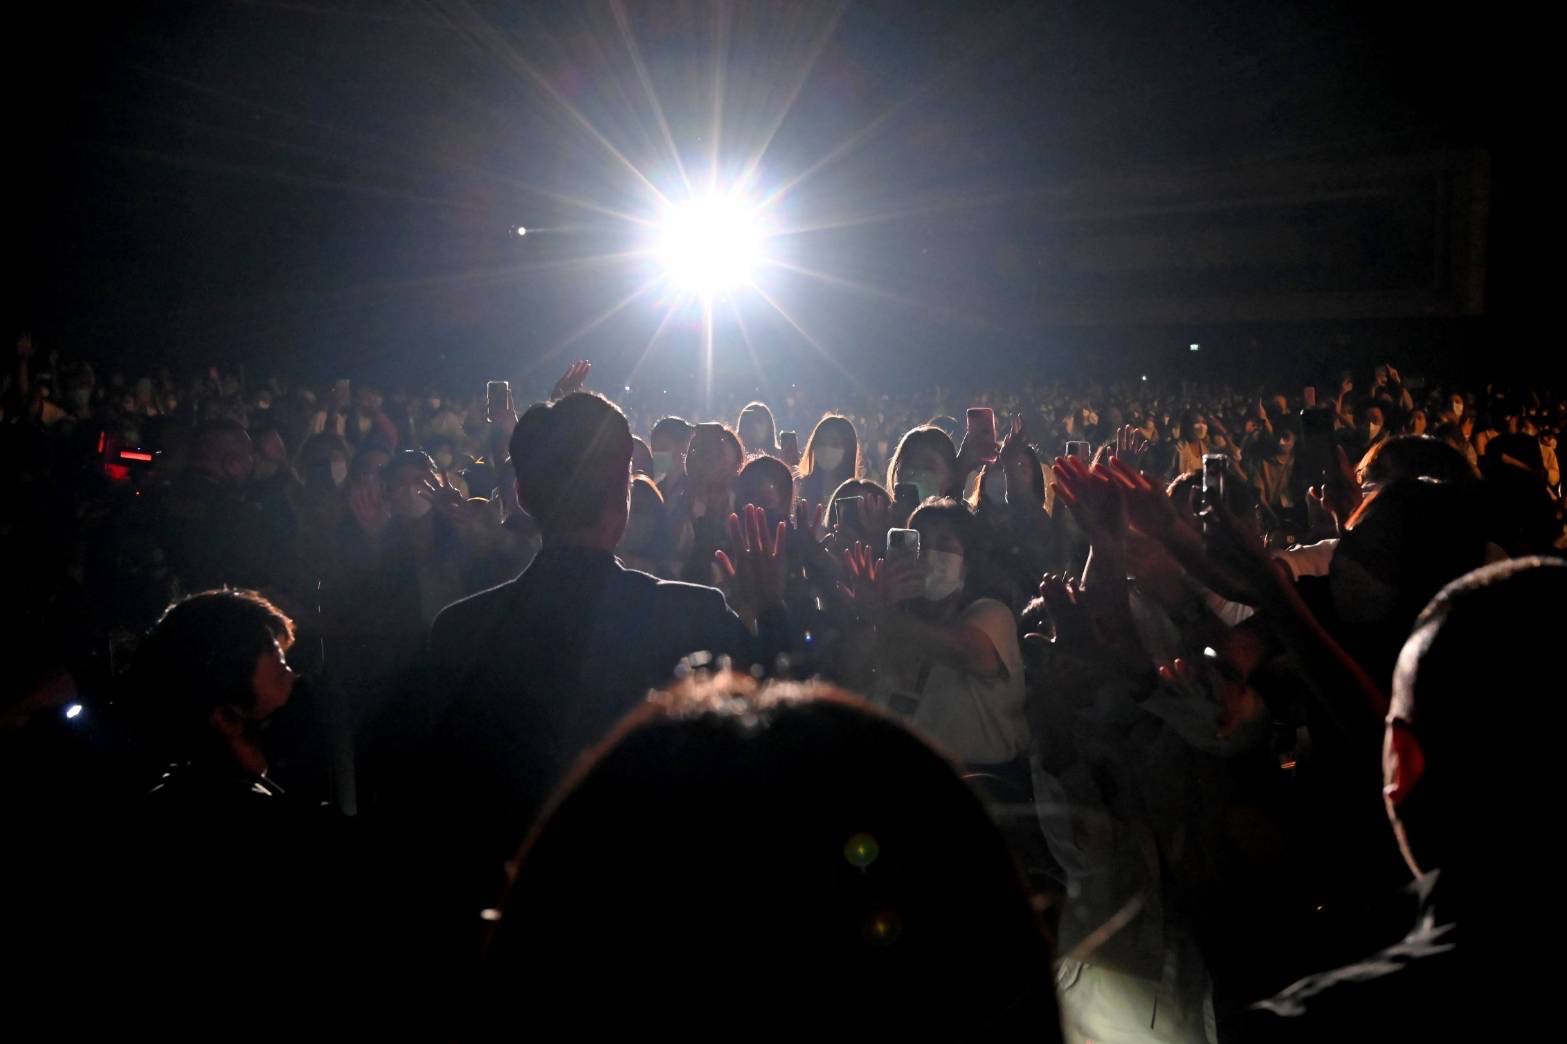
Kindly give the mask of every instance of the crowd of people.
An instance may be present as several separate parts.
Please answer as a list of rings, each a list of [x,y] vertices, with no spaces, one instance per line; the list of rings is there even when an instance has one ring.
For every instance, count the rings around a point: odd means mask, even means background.
[[[132,376],[68,358],[23,336],[0,389],[16,616],[0,721],[0,762],[18,842],[9,885],[42,967],[94,967],[182,1011],[208,1010],[208,986],[240,963],[277,978],[276,1011],[379,1024],[386,1035],[450,1039],[516,1034],[520,1025],[739,1027],[743,1021],[1022,1032],[1071,1041],[1354,1039],[1485,1014],[1496,1036],[1526,1014],[1484,1012],[1497,944],[1516,945],[1494,897],[1547,842],[1529,823],[1549,771],[1527,734],[1552,735],[1567,540],[1557,446],[1567,400],[1547,388],[1460,385],[1386,364],[1307,387],[1022,381],[1006,391],[789,388],[779,399],[702,404],[693,388],[592,391],[592,366],[577,362],[531,405],[505,380],[470,389],[247,381],[240,373]],[[268,1016],[228,1012],[237,1033]],[[104,850],[127,862],[104,878]]]

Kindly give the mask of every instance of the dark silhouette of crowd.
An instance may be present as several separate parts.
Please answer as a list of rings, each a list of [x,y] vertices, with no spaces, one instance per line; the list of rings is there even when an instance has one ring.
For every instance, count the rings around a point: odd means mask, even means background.
[[[1311,387],[1022,381],[1009,388],[900,394],[797,386],[770,402],[699,403],[680,388],[598,395],[582,361],[531,404],[505,380],[468,390],[246,380],[237,372],[132,377],[23,339],[0,388],[12,618],[0,724],[8,845],[4,884],[19,997],[53,1036],[126,1031],[213,1039],[341,1033],[405,1040],[638,1032],[657,1025],[697,1036],[898,1031],[1076,1041],[1236,1041],[1534,1037],[1548,961],[1519,960],[1534,869],[1550,865],[1551,739],[1557,732],[1567,542],[1557,446],[1567,400],[1545,387],[1462,384],[1384,364]]]

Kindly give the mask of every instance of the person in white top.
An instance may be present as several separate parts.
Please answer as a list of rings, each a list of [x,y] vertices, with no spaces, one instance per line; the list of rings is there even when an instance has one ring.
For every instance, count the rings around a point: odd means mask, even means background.
[[[1025,756],[1030,744],[1024,716],[1025,680],[1015,616],[1003,602],[973,594],[970,583],[978,536],[975,521],[967,506],[953,499],[929,500],[913,514],[909,526],[920,533],[919,558],[877,561],[863,545],[848,555],[853,595],[865,619],[876,627],[875,678],[869,689],[871,700],[899,715],[966,767],[1001,766]]]

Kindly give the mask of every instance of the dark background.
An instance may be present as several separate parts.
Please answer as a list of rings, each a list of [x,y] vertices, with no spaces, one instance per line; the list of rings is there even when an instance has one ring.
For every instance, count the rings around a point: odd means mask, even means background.
[[[9,92],[13,105],[14,329],[116,366],[241,364],[323,379],[344,371],[397,381],[543,377],[574,356],[593,357],[605,382],[688,379],[698,362],[701,320],[692,306],[667,312],[655,291],[581,332],[647,278],[646,261],[593,262],[637,245],[638,227],[572,201],[647,216],[652,200],[640,177],[677,196],[681,179],[626,41],[633,40],[683,163],[695,179],[711,168],[715,95],[724,100],[717,147],[722,181],[734,176],[777,125],[757,172],[761,194],[810,171],[776,208],[780,224],[815,228],[775,240],[772,251],[829,279],[771,270],[761,284],[798,326],[746,291],[716,305],[719,379],[763,386],[828,377],[891,386],[1030,373],[1114,372],[1130,363],[1168,376],[1247,366],[1301,370],[1387,354],[1405,364],[1519,370],[1561,365],[1548,334],[1555,191],[1549,161],[1544,30],[1504,7],[1366,12],[1366,4],[866,2],[858,3],[300,3],[149,3],[121,13],[55,8],[13,18]]]

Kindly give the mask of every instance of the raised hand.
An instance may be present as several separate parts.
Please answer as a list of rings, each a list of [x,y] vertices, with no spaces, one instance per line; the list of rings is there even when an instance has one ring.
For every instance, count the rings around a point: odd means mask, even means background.
[[[1090,468],[1075,458],[1058,457],[1053,466],[1058,496],[1067,506],[1092,542],[1097,544],[1124,539],[1127,519],[1121,484],[1111,479],[1111,473],[1105,465]]]
[[[1157,668],[1157,675],[1161,685],[1186,697],[1210,700],[1216,704],[1216,738],[1228,739],[1244,724],[1260,718],[1266,710],[1257,692],[1248,686],[1244,677],[1232,666],[1225,663],[1210,649],[1205,655],[1202,670],[1187,659],[1178,658]]]
[[[464,505],[464,499],[460,491],[450,485],[444,473],[437,472],[434,481],[425,478],[415,492],[431,501],[433,506],[444,511],[450,512],[454,510],[460,511]]]
[[[957,474],[963,478],[984,464],[994,462],[1000,454],[1001,446],[994,438],[966,432],[957,459]]]
[[[733,557],[721,549],[715,552],[714,561],[721,575],[729,581],[732,606],[743,619],[753,620],[769,607],[782,602],[787,576],[788,557],[786,549],[788,522],[779,522],[773,535],[766,534],[766,513],[756,505],[746,504],[742,512],[731,513],[728,523],[731,546],[736,550]]]
[[[1129,524],[1145,535],[1155,539],[1164,539],[1177,526],[1184,526],[1195,534],[1197,528],[1170,497],[1140,472],[1117,458],[1107,463],[1105,470],[1110,480],[1121,486],[1124,509]]]
[[[378,536],[390,521],[391,515],[384,499],[379,482],[372,479],[355,483],[348,492],[348,501],[351,513],[362,531],[369,537]]]
[[[588,360],[580,360],[571,364],[552,389],[550,396],[550,401],[556,401],[574,392],[580,390],[591,370],[592,366]]]
[[[827,510],[827,504],[812,505],[802,498],[797,500],[794,516],[793,527],[797,533],[810,539],[812,543],[819,544],[825,539],[827,530],[825,522]]]
[[[1128,461],[1133,469],[1141,470],[1141,465],[1150,447],[1149,441],[1139,428],[1132,425],[1123,425],[1116,433],[1114,459]]]
[[[1347,521],[1359,507],[1364,498],[1359,478],[1343,447],[1335,446],[1335,466],[1322,489],[1324,504],[1340,521]]]
[[[842,555],[848,579],[840,588],[862,612],[874,615],[919,595],[922,587],[922,581],[916,566],[906,559],[894,559],[890,562],[876,556],[871,546],[858,542]]]

